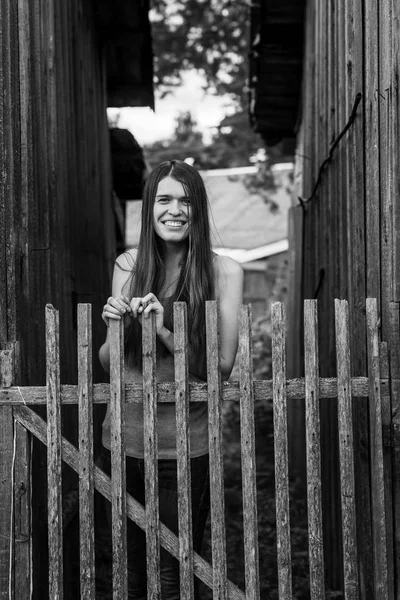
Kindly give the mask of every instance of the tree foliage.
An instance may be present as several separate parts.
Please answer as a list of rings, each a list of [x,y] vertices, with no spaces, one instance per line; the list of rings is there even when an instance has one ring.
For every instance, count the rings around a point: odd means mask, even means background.
[[[155,83],[161,93],[166,93],[182,83],[182,71],[195,69],[205,76],[208,92],[229,95],[239,109],[245,105],[249,32],[249,4],[244,0],[152,0],[151,14],[155,77]]]
[[[245,114],[235,115],[235,124],[231,125],[229,119],[225,119],[220,125],[214,129],[210,143],[204,144],[202,134],[198,128],[195,120],[190,112],[188,111],[178,114],[175,131],[171,138],[167,140],[158,141],[144,148],[147,160],[152,167],[165,160],[192,158],[195,166],[200,169],[232,168],[249,164],[251,156],[255,155],[262,145],[261,138],[250,129]]]

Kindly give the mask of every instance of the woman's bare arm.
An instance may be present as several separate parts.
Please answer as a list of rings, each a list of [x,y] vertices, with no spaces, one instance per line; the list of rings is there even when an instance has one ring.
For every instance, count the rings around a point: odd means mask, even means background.
[[[132,263],[131,262],[135,257],[133,254],[134,250],[129,252],[130,257],[127,257],[126,252],[118,257],[114,266],[112,282],[112,297],[115,298],[123,296],[123,289],[128,280],[131,275]],[[99,359],[105,371],[109,373],[110,369],[110,353],[109,332],[109,328],[107,328],[107,333],[105,341],[99,350]],[[124,317],[124,323],[126,328],[130,325],[131,317],[127,311]]]
[[[223,380],[228,380],[234,365],[238,346],[238,311],[239,307],[243,302],[243,289],[244,275],[242,267],[235,261],[226,256],[216,256],[216,293],[219,300],[220,318],[221,365],[221,376]]]

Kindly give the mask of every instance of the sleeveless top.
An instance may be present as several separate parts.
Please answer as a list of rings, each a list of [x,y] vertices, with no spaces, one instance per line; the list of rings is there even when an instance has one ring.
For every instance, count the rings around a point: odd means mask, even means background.
[[[175,403],[159,403],[157,409],[158,453],[159,459],[176,459],[176,426]],[[143,436],[144,430],[143,403],[125,403],[125,439],[126,455],[138,458],[144,458],[144,445]],[[191,402],[189,406],[190,455],[192,458],[201,456],[208,453],[208,407],[207,402]],[[174,359],[172,354],[158,358],[156,370],[157,382],[174,382]],[[105,418],[102,427],[102,442],[104,447],[111,450],[110,419],[110,409],[108,405]],[[125,383],[142,383],[143,379],[141,369],[137,367],[131,367],[125,366]],[[199,377],[189,374],[189,381],[204,382]]]

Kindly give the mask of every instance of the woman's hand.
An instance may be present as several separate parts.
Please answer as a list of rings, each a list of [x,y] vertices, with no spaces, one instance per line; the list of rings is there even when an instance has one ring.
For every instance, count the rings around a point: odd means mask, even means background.
[[[164,308],[157,298],[152,292],[141,298],[133,298],[130,303],[130,306],[133,318],[138,318],[139,322],[142,323],[142,318],[148,318],[151,311],[154,311],[156,315],[156,332],[158,336],[163,333],[165,328],[164,325]]]
[[[106,304],[104,305],[101,317],[102,317],[108,328],[110,319],[119,320],[125,315],[128,315],[132,311],[128,298],[124,296],[120,296],[116,297],[109,297]]]

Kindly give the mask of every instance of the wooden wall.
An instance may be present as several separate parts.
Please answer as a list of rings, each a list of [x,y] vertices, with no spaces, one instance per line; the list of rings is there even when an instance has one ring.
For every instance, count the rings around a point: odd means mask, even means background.
[[[309,0],[307,5],[301,124],[298,133],[295,178],[297,189],[291,214],[290,254],[296,252],[291,263],[302,264],[302,269],[292,269],[289,308],[291,344],[299,350],[288,357],[290,376],[301,375],[302,367],[301,333],[298,324],[302,317],[300,309],[302,299],[318,297],[321,327],[320,348],[321,377],[333,375],[335,367],[334,325],[334,298],[347,298],[350,304],[350,322],[352,330],[352,375],[366,374],[365,297],[377,297],[381,313],[381,340],[390,341],[389,302],[400,300],[400,219],[399,130],[400,4],[390,0],[350,0],[345,3],[340,0],[324,1]],[[361,517],[358,524],[358,547],[360,556],[363,598],[373,598],[373,562],[371,538],[367,400],[354,403],[357,494]],[[337,524],[340,514],[337,492],[338,484],[336,418],[336,401],[325,401],[322,405],[322,437],[324,441],[323,472],[327,474],[324,489],[326,512],[325,534],[332,545],[327,565],[332,586],[340,585],[341,558]],[[325,171],[316,196],[302,207],[297,195],[306,200],[312,195],[321,163],[328,155],[333,143],[348,121],[358,93],[363,95],[354,122],[340,143]],[[296,417],[292,430],[302,431],[302,417]]]
[[[78,302],[91,302],[93,306],[94,378],[98,381],[104,377],[97,359],[97,350],[104,338],[105,328],[100,318],[101,308],[110,292],[110,278],[115,252],[115,238],[109,151],[109,135],[106,116],[106,86],[104,62],[94,23],[94,4],[85,0],[64,1],[57,0],[0,0],[1,45],[0,50],[0,274],[0,343],[19,346],[20,362],[16,380],[22,385],[44,384],[45,378],[44,316],[46,303],[52,303],[60,312],[61,340],[61,379],[63,383],[76,383],[76,307]],[[43,493],[46,463],[44,450],[35,442],[33,452],[33,468],[36,484],[33,490],[34,576],[34,598],[47,598],[46,498]],[[74,411],[63,412],[63,433],[75,443],[77,435],[76,416]],[[66,579],[75,577],[68,567],[68,550],[66,560]],[[70,475],[65,471],[64,488],[72,484]],[[30,591],[26,585],[23,594]]]

